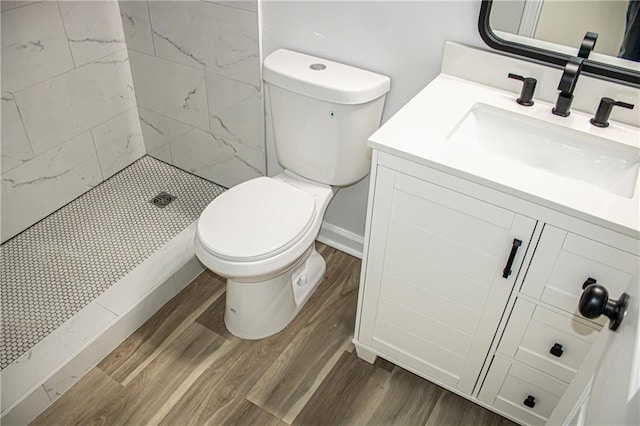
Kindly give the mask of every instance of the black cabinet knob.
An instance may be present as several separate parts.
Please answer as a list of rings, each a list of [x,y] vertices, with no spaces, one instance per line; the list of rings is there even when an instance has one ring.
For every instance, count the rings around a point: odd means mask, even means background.
[[[524,405],[530,408],[533,408],[535,405],[535,397],[531,395],[528,395],[526,399],[523,402]]]
[[[618,328],[624,317],[629,297],[628,293],[622,293],[620,300],[610,300],[607,289],[602,286],[597,284],[587,284],[578,303],[579,312],[585,317],[591,319],[597,318],[601,315],[607,316],[610,320],[609,329],[614,331]]]
[[[555,343],[552,347],[549,352],[553,355],[557,357],[561,357],[563,354],[563,348],[561,344],[557,343]]]

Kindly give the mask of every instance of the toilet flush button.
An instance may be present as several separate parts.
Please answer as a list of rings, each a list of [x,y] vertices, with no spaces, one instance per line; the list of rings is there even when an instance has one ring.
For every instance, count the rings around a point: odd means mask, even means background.
[[[314,63],[309,66],[310,69],[315,70],[322,70],[326,69],[326,65],[319,63]]]

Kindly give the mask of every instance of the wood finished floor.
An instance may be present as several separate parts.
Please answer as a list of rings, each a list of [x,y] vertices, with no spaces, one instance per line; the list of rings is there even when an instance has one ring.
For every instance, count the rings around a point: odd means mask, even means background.
[[[244,341],[230,334],[224,327],[223,318],[225,298],[224,281],[207,270],[110,354],[32,423],[38,425],[104,424],[109,425],[216,425],[227,424],[250,425],[351,425],[360,424],[395,425],[514,425],[509,421],[380,358],[372,366],[357,357],[351,343],[355,317],[360,267],[360,260],[318,243],[318,250],[327,261],[327,275],[298,317],[280,334],[258,341]]]

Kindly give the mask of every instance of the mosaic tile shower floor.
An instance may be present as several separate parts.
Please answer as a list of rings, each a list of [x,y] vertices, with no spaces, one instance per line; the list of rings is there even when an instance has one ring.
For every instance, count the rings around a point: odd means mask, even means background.
[[[35,345],[193,222],[211,201],[223,192],[224,188],[145,155],[130,166],[7,242],[0,247],[0,303],[2,323],[0,327],[0,363],[2,370]],[[177,198],[163,209],[153,205],[150,201],[163,190]]]

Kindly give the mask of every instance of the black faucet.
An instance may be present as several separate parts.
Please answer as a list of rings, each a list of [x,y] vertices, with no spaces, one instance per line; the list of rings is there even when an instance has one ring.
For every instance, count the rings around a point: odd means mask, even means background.
[[[553,114],[565,117],[569,116],[571,104],[573,99],[573,93],[583,65],[584,58],[580,57],[570,57],[566,64],[558,88],[560,91],[555,106],[552,110]]]
[[[553,114],[565,117],[569,116],[571,104],[573,99],[573,93],[585,59],[587,59],[594,48],[599,34],[592,32],[586,32],[581,44],[577,57],[573,57],[569,58],[565,66],[558,88],[560,91],[555,106],[552,110]]]

